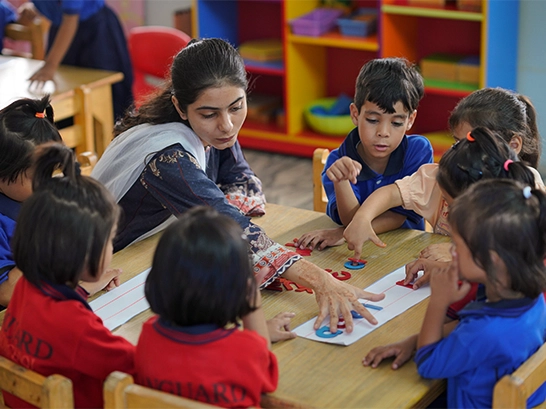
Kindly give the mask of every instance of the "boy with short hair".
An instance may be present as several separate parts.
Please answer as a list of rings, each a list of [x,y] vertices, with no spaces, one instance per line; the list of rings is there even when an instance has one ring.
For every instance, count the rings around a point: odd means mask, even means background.
[[[323,185],[328,198],[327,214],[337,223],[344,226],[348,225],[364,200],[375,190],[413,173],[423,164],[433,162],[433,153],[431,143],[422,135],[405,135],[415,121],[418,105],[424,94],[424,85],[423,78],[414,65],[402,58],[371,59],[362,67],[356,81],[354,101],[350,106],[351,117],[356,128],[351,131],[339,148],[334,150],[329,154],[322,176]],[[398,207],[389,210],[373,221],[374,230],[378,233],[400,228],[424,229],[423,219],[414,212]],[[329,246],[340,245],[343,241],[343,227],[339,228],[313,231],[305,234],[299,239],[297,245],[302,248],[317,248],[321,250]]]

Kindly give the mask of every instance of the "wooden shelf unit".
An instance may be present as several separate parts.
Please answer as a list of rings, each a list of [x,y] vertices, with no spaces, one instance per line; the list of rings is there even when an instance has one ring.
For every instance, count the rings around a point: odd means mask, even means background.
[[[337,148],[345,135],[333,136],[316,133],[309,129],[303,117],[304,108],[313,100],[344,93],[352,97],[354,93],[354,83],[361,66],[372,58],[403,56],[416,63],[431,53],[447,53],[480,56],[480,83],[476,86],[425,79],[425,96],[421,102],[412,132],[423,134],[446,131],[449,113],[460,99],[478,88],[498,86],[514,90],[516,85],[519,0],[482,0],[481,12],[458,10],[453,2],[443,7],[410,5],[407,0],[356,0],[352,3],[358,7],[375,7],[378,11],[378,33],[365,38],[343,36],[336,29],[319,37],[296,35],[291,32],[290,21],[321,6],[320,0],[194,0],[194,38],[220,37],[238,46],[245,41],[266,38],[280,38],[283,44],[284,60],[282,66],[273,68],[248,63],[247,67],[252,83],[251,91],[280,96],[285,115],[284,125],[258,123],[248,120],[241,130],[239,139],[243,147],[310,157],[316,147]]]

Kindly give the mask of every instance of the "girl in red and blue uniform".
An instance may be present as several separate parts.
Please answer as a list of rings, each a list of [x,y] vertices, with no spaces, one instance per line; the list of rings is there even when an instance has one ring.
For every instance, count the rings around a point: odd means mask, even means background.
[[[544,298],[541,293],[546,289],[546,268],[543,261],[546,250],[546,193],[512,180],[491,179],[477,182],[451,204],[448,219],[451,227],[453,244],[452,253],[453,260],[449,268],[440,268],[432,272],[430,301],[418,339],[418,348],[415,358],[419,373],[425,378],[447,378],[447,408],[478,408],[491,407],[494,386],[502,377],[513,372],[544,344],[546,335],[546,310]],[[468,303],[459,313],[460,322],[444,325],[446,311],[450,305],[464,298],[471,288],[471,282],[484,285],[486,300]],[[528,408],[546,401],[546,382],[527,400]]]
[[[102,278],[112,258],[112,243],[120,211],[115,201],[106,189],[94,179],[77,174],[72,150],[60,144],[44,146],[34,167],[33,194],[22,204],[12,243],[14,261],[23,274],[15,286],[0,332],[0,354],[20,365],[46,376],[58,374],[68,377],[73,383],[75,408],[103,407],[102,391],[103,382],[110,373],[116,370],[134,374],[134,346],[123,338],[113,335],[93,312],[86,300],[86,293],[79,290],[78,281],[98,282]],[[4,400],[9,407],[24,407],[25,403],[4,392]],[[50,177],[55,169],[62,170],[62,177]]]
[[[137,382],[143,385],[221,407],[259,407],[261,394],[275,391],[278,380],[277,357],[270,351],[271,343],[261,304],[259,286],[254,276],[249,255],[249,245],[242,229],[236,221],[207,206],[198,206],[189,210],[166,229],[158,244],[151,269],[146,281],[145,294],[152,310],[157,314],[144,324],[136,350],[135,365]]]

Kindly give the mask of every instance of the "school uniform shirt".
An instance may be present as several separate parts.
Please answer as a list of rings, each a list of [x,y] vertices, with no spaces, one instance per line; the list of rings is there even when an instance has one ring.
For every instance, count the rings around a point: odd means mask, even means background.
[[[473,302],[459,312],[461,320],[457,326],[449,335],[438,342],[419,349],[414,357],[419,373],[422,377],[435,379],[447,378],[447,395],[449,408],[491,408],[494,385],[505,375],[512,373],[544,344],[546,333],[546,310],[544,298],[540,296],[535,299],[526,298],[514,300],[504,300],[497,302]],[[546,400],[546,383],[528,399],[529,408]]]
[[[21,207],[21,203],[13,200],[0,192],[0,285],[8,279],[9,271],[15,267],[15,263],[13,259],[11,248],[11,242],[15,229],[17,216]]]
[[[278,369],[276,357],[267,347],[267,341],[254,331],[236,328],[226,329],[211,325],[200,325],[188,327],[175,327],[156,316],[149,319],[144,325],[136,349],[135,365],[137,383],[142,385],[213,405],[229,408],[238,407],[259,407],[261,394],[275,391],[278,381]]]
[[[112,334],[103,324],[101,319],[95,315],[80,293],[64,285],[52,285],[44,282],[40,289],[26,280],[24,276],[17,282],[0,331],[0,354],[20,365],[46,376],[53,374],[60,374],[72,380],[76,408],[103,408],[102,388],[106,378],[113,370],[134,374],[134,361],[135,347],[123,338]],[[30,407],[16,398],[5,394],[5,402],[10,407]]]
[[[15,9],[10,3],[5,0],[0,0],[0,55],[2,51],[4,35],[6,25],[15,22],[17,19],[17,14]]]
[[[265,201],[260,182],[249,167],[238,142],[232,148],[221,150],[210,148],[206,153],[206,171],[201,168],[194,157],[179,144],[170,145],[153,155],[138,178],[118,203],[123,209],[123,216],[118,226],[118,232],[114,244],[114,252],[122,249],[144,234],[165,222],[171,215],[178,216],[193,207],[200,205],[207,205],[237,221],[242,228],[250,244],[255,273],[263,274],[262,287],[269,285],[273,280],[302,257],[270,239],[261,228],[253,223],[249,216],[256,214],[263,214]]]
[[[62,21],[63,14],[72,15],[79,15],[79,24],[72,42],[61,63],[67,65],[122,72],[124,76],[123,80],[112,85],[112,94],[114,113],[114,118],[120,117],[133,101],[132,87],[133,79],[133,72],[126,39],[123,29],[117,16],[111,8],[106,5],[104,0],[32,0],[37,10],[51,21],[48,37],[48,53],[52,46]]]
[[[351,184],[352,189],[360,205],[366,200],[368,196],[381,187],[391,184],[400,179],[417,171],[421,165],[433,162],[433,152],[432,147],[428,139],[419,135],[404,136],[400,144],[391,154],[386,168],[383,174],[378,174],[367,165],[357,152],[357,148],[361,144],[358,129],[356,127],[346,138],[339,148],[332,151],[328,157],[322,175],[322,181],[328,200],[326,213],[338,224],[342,224],[338,211],[336,196],[333,183],[326,174],[326,170],[336,161],[340,158],[346,156],[360,163],[362,168],[355,185]],[[412,210],[401,207],[397,207],[389,210],[407,217],[401,228],[407,228],[424,230],[423,217]]]

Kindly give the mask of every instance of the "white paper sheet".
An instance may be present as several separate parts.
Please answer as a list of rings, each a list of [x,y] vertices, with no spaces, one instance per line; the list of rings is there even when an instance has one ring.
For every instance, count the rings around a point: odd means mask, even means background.
[[[94,312],[102,319],[104,324],[108,329],[113,330],[141,312],[149,308],[149,305],[144,294],[144,287],[145,281],[150,269],[148,269],[133,278],[122,284],[118,287],[102,295],[89,303]]]
[[[298,336],[321,342],[343,345],[350,345],[369,333],[416,304],[430,296],[430,287],[427,285],[416,290],[395,284],[396,282],[405,279],[405,266],[403,266],[379,280],[364,290],[375,293],[385,293],[385,298],[378,302],[372,302],[365,300],[361,300],[363,303],[383,307],[381,311],[370,309],[369,310],[379,323],[376,326],[369,324],[364,318],[354,319],[354,328],[352,333],[348,334],[341,328],[337,329],[342,333],[331,338],[325,338],[318,336],[313,328],[316,317],[303,324],[294,330]],[[329,326],[329,316],[322,323],[321,328]],[[331,335],[330,331],[326,331],[324,335]]]

